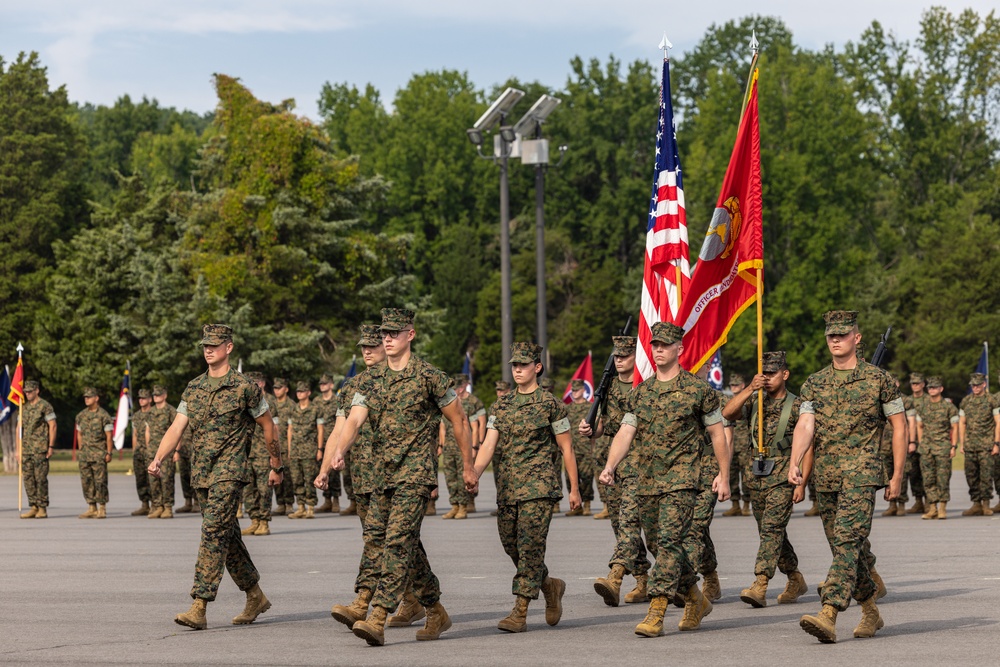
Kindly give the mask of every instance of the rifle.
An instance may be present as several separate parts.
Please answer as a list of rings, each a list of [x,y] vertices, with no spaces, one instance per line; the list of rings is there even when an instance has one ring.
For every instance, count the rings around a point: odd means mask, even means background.
[[[587,423],[593,431],[596,431],[597,415],[603,411],[607,401],[607,397],[613,378],[617,373],[615,365],[615,357],[612,351],[605,365],[602,376],[594,395],[594,400],[586,419]],[[632,317],[630,314],[626,323],[619,335],[627,335],[631,325]]]
[[[887,352],[887,342],[892,330],[892,326],[889,326],[886,331],[882,336],[871,359],[871,364],[878,367],[881,367]]]

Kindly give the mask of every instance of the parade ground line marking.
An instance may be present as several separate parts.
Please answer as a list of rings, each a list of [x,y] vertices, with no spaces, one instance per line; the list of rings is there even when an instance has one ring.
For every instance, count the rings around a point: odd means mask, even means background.
[[[309,571],[308,574],[316,574],[320,573],[320,571]]]
[[[487,578],[484,576],[465,576],[467,577],[463,577],[463,579],[476,579],[474,580],[483,579]]]

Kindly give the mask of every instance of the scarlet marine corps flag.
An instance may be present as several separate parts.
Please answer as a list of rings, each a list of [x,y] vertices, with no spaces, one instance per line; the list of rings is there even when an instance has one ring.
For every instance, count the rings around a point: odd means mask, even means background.
[[[741,120],[732,154],[713,216],[677,320],[685,331],[683,352],[680,358],[681,365],[692,372],[702,367],[726,341],[728,333],[740,314],[756,301],[763,276],[763,250],[760,151],[757,86],[758,70],[754,69],[750,83],[745,110]]]
[[[584,396],[587,401],[592,402],[594,393],[594,385],[592,365],[592,355],[589,351],[588,354],[578,368],[567,385],[564,394],[564,403],[572,403],[571,389],[572,380],[583,380],[584,384]]]

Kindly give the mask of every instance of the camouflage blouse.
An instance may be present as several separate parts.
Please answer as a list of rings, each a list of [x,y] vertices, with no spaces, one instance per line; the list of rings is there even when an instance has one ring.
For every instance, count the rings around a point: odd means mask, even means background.
[[[89,462],[103,461],[107,452],[107,433],[113,432],[113,421],[108,412],[99,407],[95,412],[85,408],[76,416],[76,425],[79,435],[78,461]]]
[[[555,436],[570,430],[566,407],[549,392],[537,388],[531,394],[522,394],[515,390],[500,398],[492,407],[487,427],[497,431],[499,436],[494,458],[498,505],[512,505],[522,501],[544,498],[562,499],[559,468],[553,463],[557,448]]]
[[[634,389],[631,382],[623,381],[616,377],[611,383],[608,394],[608,398],[602,415],[604,436],[607,440],[603,447],[608,448],[620,429],[624,417],[628,410],[628,398]],[[636,463],[636,447],[634,443],[629,452],[616,470],[616,477],[621,478],[630,478],[637,477],[639,473]]]
[[[355,494],[371,494],[381,487],[376,476],[374,457],[374,436],[369,420],[363,424],[355,442],[351,449],[351,461],[350,472]],[[350,404],[351,398],[357,393],[365,393],[371,390],[364,388],[366,383],[370,383],[371,379],[367,369],[361,373],[347,380],[341,390],[342,396],[346,399],[338,409],[335,417],[346,417],[347,413],[344,408],[343,403]]]
[[[994,415],[1000,412],[995,397],[986,392],[979,396],[972,394],[965,396],[960,404],[959,417],[964,416],[966,421],[965,446],[965,451],[988,451],[993,447],[995,432],[995,424]]]
[[[163,437],[169,428],[177,414],[177,409],[166,403],[162,409],[155,406],[146,413],[146,424],[148,424],[149,434],[149,443],[150,451],[155,453]]]
[[[45,455],[48,449],[49,441],[49,433],[48,422],[57,420],[53,407],[46,400],[39,398],[37,402],[33,404],[27,401],[21,406],[22,422],[22,446],[25,453],[29,455]]]
[[[958,410],[952,403],[947,401],[942,397],[941,401],[935,402],[929,399],[923,402],[918,409],[917,420],[922,426],[922,435],[920,447],[924,451],[931,451],[938,452],[951,449],[951,425],[959,423],[959,415]]]
[[[288,423],[291,427],[291,435],[288,455],[290,459],[315,459],[318,451],[319,441],[319,429],[326,423],[321,412],[322,406],[316,401],[311,401],[306,408],[296,405],[288,417]],[[288,442],[287,438],[281,442]]]
[[[256,424],[253,434],[251,448],[249,456],[252,459],[264,459],[269,460],[270,456],[266,446],[264,430],[260,424]],[[270,409],[276,399],[270,394],[264,393],[264,398]],[[276,423],[275,427],[279,451],[281,450],[282,434]]]

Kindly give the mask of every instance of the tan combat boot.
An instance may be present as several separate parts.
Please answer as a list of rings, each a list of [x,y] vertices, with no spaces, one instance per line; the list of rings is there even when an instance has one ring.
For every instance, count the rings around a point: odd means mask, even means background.
[[[880,514],[884,517],[892,516],[896,516],[899,514],[898,505],[897,501],[889,501],[889,507]]]
[[[995,512],[993,513],[1000,512],[1000,500],[999,498],[997,504],[992,507],[991,506],[991,511]]]
[[[468,514],[473,514],[477,512],[477,510],[474,497],[472,497],[466,505],[466,510]]]
[[[176,513],[191,513],[193,509],[192,502],[191,498],[185,498],[185,503],[180,507],[176,510]]]
[[[279,504],[272,513],[272,515],[278,515],[278,516],[287,514],[287,506],[283,504]]]
[[[425,609],[419,602],[409,587],[405,591],[403,600],[398,609],[396,614],[389,617],[386,624],[389,627],[408,627],[414,622],[419,620],[425,617]]]
[[[641,603],[645,603],[649,602],[649,598],[647,589],[648,579],[648,575],[635,575],[636,585],[632,590],[624,596],[624,602],[628,604]]]
[[[366,619],[357,621],[352,628],[353,633],[357,636],[363,639],[371,646],[383,646],[385,642],[384,634],[384,630],[387,614],[387,610],[378,606],[374,606]]]
[[[269,528],[269,520],[260,519],[258,526],[254,533],[255,536],[264,536],[272,534]]]
[[[29,510],[19,516],[22,519],[28,519],[35,518],[38,513],[38,508],[32,505]]]
[[[98,505],[96,519],[107,519],[106,508],[106,504],[102,503]]]
[[[947,502],[939,502],[938,505],[937,520],[947,520],[946,508]]]
[[[193,500],[192,508],[192,512],[195,513],[201,513],[201,507],[197,499]]]
[[[983,516],[983,507],[981,501],[976,501],[966,510],[962,512],[962,516]]]
[[[546,577],[542,585],[541,589],[545,602],[545,619],[547,624],[551,626],[557,625],[561,618],[563,610],[562,605],[562,600],[565,593],[566,586],[565,581],[558,578]]]
[[[876,586],[875,599],[877,600],[881,599],[887,595],[887,589],[883,580],[874,567],[870,567],[870,575]]]
[[[37,513],[35,517],[37,519],[41,519],[48,518],[46,507],[42,506],[37,508]]]
[[[838,613],[837,609],[831,605],[824,604],[819,614],[815,615],[804,615],[800,620],[800,627],[809,634],[815,637],[822,643],[836,643],[836,621]]]
[[[635,627],[635,634],[644,637],[655,637],[663,635],[663,622],[667,604],[667,596],[656,596],[651,599],[649,608],[645,619]]]
[[[745,500],[743,504],[742,516],[752,516],[751,501]]]
[[[244,509],[242,503],[238,505],[236,514],[236,518],[243,518],[244,514]]]
[[[528,607],[530,599],[523,596],[517,596],[514,607],[510,614],[498,623],[498,629],[506,632],[515,633],[525,632],[527,630],[526,617]]]
[[[594,515],[593,518],[596,520],[600,520],[609,519],[610,516],[606,504],[600,512]]]
[[[232,619],[232,625],[240,625],[249,624],[255,621],[258,616],[271,608],[271,604],[263,593],[258,585],[254,585],[254,587],[246,592],[246,600],[245,607],[242,613]]]
[[[458,513],[458,509],[459,505],[453,503],[450,510],[441,517],[445,520],[450,520],[455,518],[456,514]]]
[[[592,516],[591,507],[591,501],[584,501],[582,509],[582,516]]]
[[[802,574],[797,570],[787,575],[789,576],[784,591],[778,595],[777,600],[779,604],[795,603],[799,597],[805,594],[809,590]]]
[[[765,608],[767,603],[766,596],[769,579],[765,574],[758,574],[753,584],[748,588],[742,590],[740,596],[741,600],[755,608]]]
[[[610,573],[605,577],[601,577],[596,580],[594,584],[594,589],[603,599],[608,606],[617,607],[619,606],[621,584],[625,573],[625,569],[622,565],[616,564],[611,567]]]
[[[436,501],[433,499],[428,499],[424,514],[426,516],[432,516],[436,515]]]
[[[722,516],[728,517],[737,516],[742,516],[742,511],[740,506],[740,502],[737,498],[736,500],[732,500],[732,507],[728,510],[722,513]]]
[[[874,637],[877,631],[884,627],[884,622],[879,613],[874,595],[861,603],[862,612],[862,616],[861,620],[853,632],[855,638],[869,638]]]
[[[717,571],[714,571],[707,574],[703,575],[704,579],[702,589],[702,594],[712,602],[718,600],[722,597],[721,586]]]
[[[340,507],[339,498],[331,498],[331,513],[339,513],[341,508]]]
[[[368,608],[373,595],[372,590],[362,588],[358,592],[354,601],[349,606],[338,605],[334,605],[331,610],[331,615],[334,619],[350,628],[357,622],[365,619],[368,614]]]
[[[582,507],[580,507],[576,509],[569,509],[564,515],[568,517],[573,516],[583,516],[583,511]]]
[[[331,499],[327,498],[323,504],[315,508],[315,513],[332,513],[332,503]]]
[[[307,519],[311,519],[315,518],[314,510],[313,506],[307,505],[305,511],[305,513],[302,518]]]
[[[813,499],[812,505],[809,509],[805,511],[804,516],[811,517],[815,516],[819,516],[820,512],[819,511],[817,502]]]
[[[466,508],[464,504],[459,504],[454,519],[457,520],[467,519],[468,515]]]
[[[989,506],[988,501],[984,501],[982,504],[983,514],[985,516],[991,516],[995,513]]]
[[[351,516],[357,514],[357,505],[355,501],[351,500],[346,508],[340,510],[339,514],[342,516]]]
[[[89,504],[86,512],[77,517],[81,519],[85,519],[96,518],[97,514],[97,508],[96,504]]]
[[[934,503],[927,503],[927,511],[920,517],[925,520],[932,519],[937,519],[937,505]]]
[[[165,506],[159,518],[164,519],[169,519],[173,518],[173,510],[172,506]]]
[[[299,508],[292,513],[286,516],[290,519],[300,519],[304,517],[306,513],[305,507],[306,506],[300,503]]]
[[[914,504],[910,508],[906,510],[906,514],[922,514],[926,511],[923,497],[915,497]]]
[[[701,592],[695,583],[688,591],[685,597],[685,603],[684,614],[677,627],[682,631],[689,631],[698,629],[703,618],[710,614],[713,609],[713,605]]]
[[[207,628],[206,609],[207,601],[200,598],[195,598],[191,607],[188,611],[175,617],[175,623],[186,626],[195,630],[203,630]]]
[[[425,626],[416,632],[416,639],[420,641],[438,640],[443,632],[451,628],[452,624],[450,618],[445,609],[439,601],[425,609],[426,619]]]
[[[250,535],[254,535],[255,531],[259,528],[260,523],[260,519],[252,519],[251,523],[248,527],[241,530],[241,534],[245,536]]]
[[[149,514],[150,508],[148,501],[142,501],[141,506],[135,510],[131,512],[131,516],[144,516]]]
[[[163,506],[153,506],[147,514],[147,519],[154,519],[159,518],[163,511]]]

